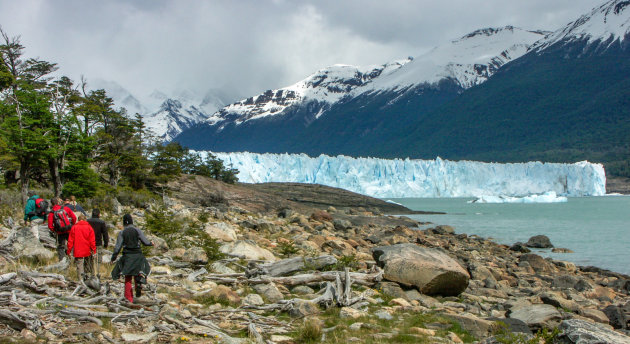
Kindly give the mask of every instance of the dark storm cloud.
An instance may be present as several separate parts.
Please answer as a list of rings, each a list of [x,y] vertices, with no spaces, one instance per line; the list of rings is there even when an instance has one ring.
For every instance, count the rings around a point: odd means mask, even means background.
[[[0,0],[0,25],[11,35],[21,35],[27,54],[58,63],[62,72],[76,79],[81,75],[115,81],[139,95],[147,94],[156,89],[168,91],[178,88],[196,89],[203,93],[210,88],[234,89],[243,96],[294,83],[320,68],[339,63],[360,65],[379,64],[417,54],[482,27],[513,25],[528,29],[555,30],[597,5],[590,0],[518,1],[495,0],[477,1],[454,0],[446,1],[406,1],[400,0],[378,1],[363,0],[275,1],[246,0],[240,1],[186,1],[144,0],[86,1]]]

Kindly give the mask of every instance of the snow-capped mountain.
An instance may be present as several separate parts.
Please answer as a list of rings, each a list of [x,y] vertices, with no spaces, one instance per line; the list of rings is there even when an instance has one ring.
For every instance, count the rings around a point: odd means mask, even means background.
[[[525,54],[532,44],[544,37],[549,32],[539,31],[530,31],[510,26],[499,28],[488,28],[475,31],[445,45],[437,47],[425,54],[417,57],[394,73],[384,75],[357,92],[405,89],[422,84],[435,84],[442,80],[447,79],[455,81],[461,88],[466,89],[484,82],[503,65]]]
[[[501,28],[490,28],[478,30],[418,57],[389,63],[380,66],[362,67],[343,65],[336,65],[321,70],[291,86],[275,90],[269,90],[259,95],[245,99],[230,105],[211,115],[205,124],[222,129],[230,123],[237,125],[249,121],[271,116],[286,115],[288,110],[309,105],[309,112],[314,112],[304,121],[308,123],[319,118],[335,103],[367,93],[388,91],[403,92],[417,86],[437,85],[440,81],[451,80],[463,89],[482,83],[504,64],[523,55],[533,43],[542,38],[547,32],[525,30],[509,26]]]
[[[206,122],[211,125],[228,121],[238,124],[247,121],[280,114],[288,108],[305,103],[311,102],[318,103],[319,108],[315,118],[317,118],[332,104],[347,96],[350,92],[363,86],[380,76],[390,74],[411,60],[404,60],[390,63],[381,66],[364,68],[347,65],[337,65],[320,70],[301,81],[293,85],[277,90],[269,90],[259,95],[245,99],[230,105],[213,114]]]
[[[624,0],[610,0],[562,28],[556,31],[545,39],[538,42],[531,48],[538,53],[557,44],[564,45],[575,43],[586,43],[582,53],[594,50],[598,51],[605,50],[617,44],[626,50],[630,45],[630,1]]]
[[[148,129],[159,138],[165,141],[169,141],[184,130],[204,120],[208,117],[201,109],[194,105],[183,103],[183,101],[168,98],[163,102],[158,110],[143,116],[143,120],[147,129]]]
[[[109,97],[111,97],[117,107],[125,108],[128,114],[132,115],[136,113],[141,115],[147,129],[159,139],[165,141],[169,141],[186,129],[207,119],[210,115],[223,107],[228,103],[223,99],[230,99],[217,90],[210,90],[203,97],[190,90],[177,90],[168,95],[160,90],[155,90],[141,101],[129,91],[122,86],[115,82],[100,79],[96,79],[89,84],[91,89],[105,89]]]

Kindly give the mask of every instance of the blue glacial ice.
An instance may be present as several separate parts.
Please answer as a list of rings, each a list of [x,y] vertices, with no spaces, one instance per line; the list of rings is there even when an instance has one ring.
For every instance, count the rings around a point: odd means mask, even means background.
[[[312,183],[341,188],[366,195],[383,198],[428,197],[486,197],[490,196],[513,197],[524,197],[552,192],[562,196],[599,196],[605,194],[606,177],[603,165],[584,161],[571,164],[533,162],[519,163],[489,163],[470,161],[451,161],[438,158],[430,160],[359,158],[344,156],[333,157],[325,155],[310,157],[304,154],[261,154],[245,152],[237,153],[213,153],[226,164],[239,170],[239,182],[250,183],[279,182]]]

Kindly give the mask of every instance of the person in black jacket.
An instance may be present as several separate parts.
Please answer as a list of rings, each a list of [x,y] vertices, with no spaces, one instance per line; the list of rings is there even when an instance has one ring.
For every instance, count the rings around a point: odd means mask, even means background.
[[[100,217],[100,209],[93,209],[91,218],[87,219],[87,221],[91,226],[94,230],[97,250],[97,260],[100,265],[102,262],[102,258],[103,252],[102,247],[107,248],[109,243],[109,236],[106,223]]]
[[[149,241],[141,230],[133,225],[133,220],[130,214],[124,214],[123,219],[124,228],[118,235],[111,261],[114,262],[121,250],[123,250],[122,257],[117,261],[111,274],[112,278],[116,280],[125,275],[125,287],[124,296],[129,302],[133,303],[133,297],[131,280],[133,276],[135,287],[136,297],[141,297],[141,284],[146,282],[146,278],[150,272],[150,267],[141,250],[141,243],[147,246],[153,246],[153,242]]]

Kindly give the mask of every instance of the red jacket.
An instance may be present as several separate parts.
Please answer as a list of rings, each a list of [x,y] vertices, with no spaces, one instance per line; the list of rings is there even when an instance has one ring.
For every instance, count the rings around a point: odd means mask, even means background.
[[[68,240],[68,248],[67,253],[69,256],[74,248],[74,257],[77,258],[87,257],[96,252],[95,234],[90,224],[86,220],[80,221],[73,226],[70,232]]]
[[[52,207],[52,211],[48,214],[48,226],[51,231],[55,232],[54,225],[53,221],[54,211],[58,210],[62,207],[59,205],[55,205]],[[73,225],[77,222],[77,220],[76,216],[74,213],[69,207],[65,206],[64,209],[70,220]]]

